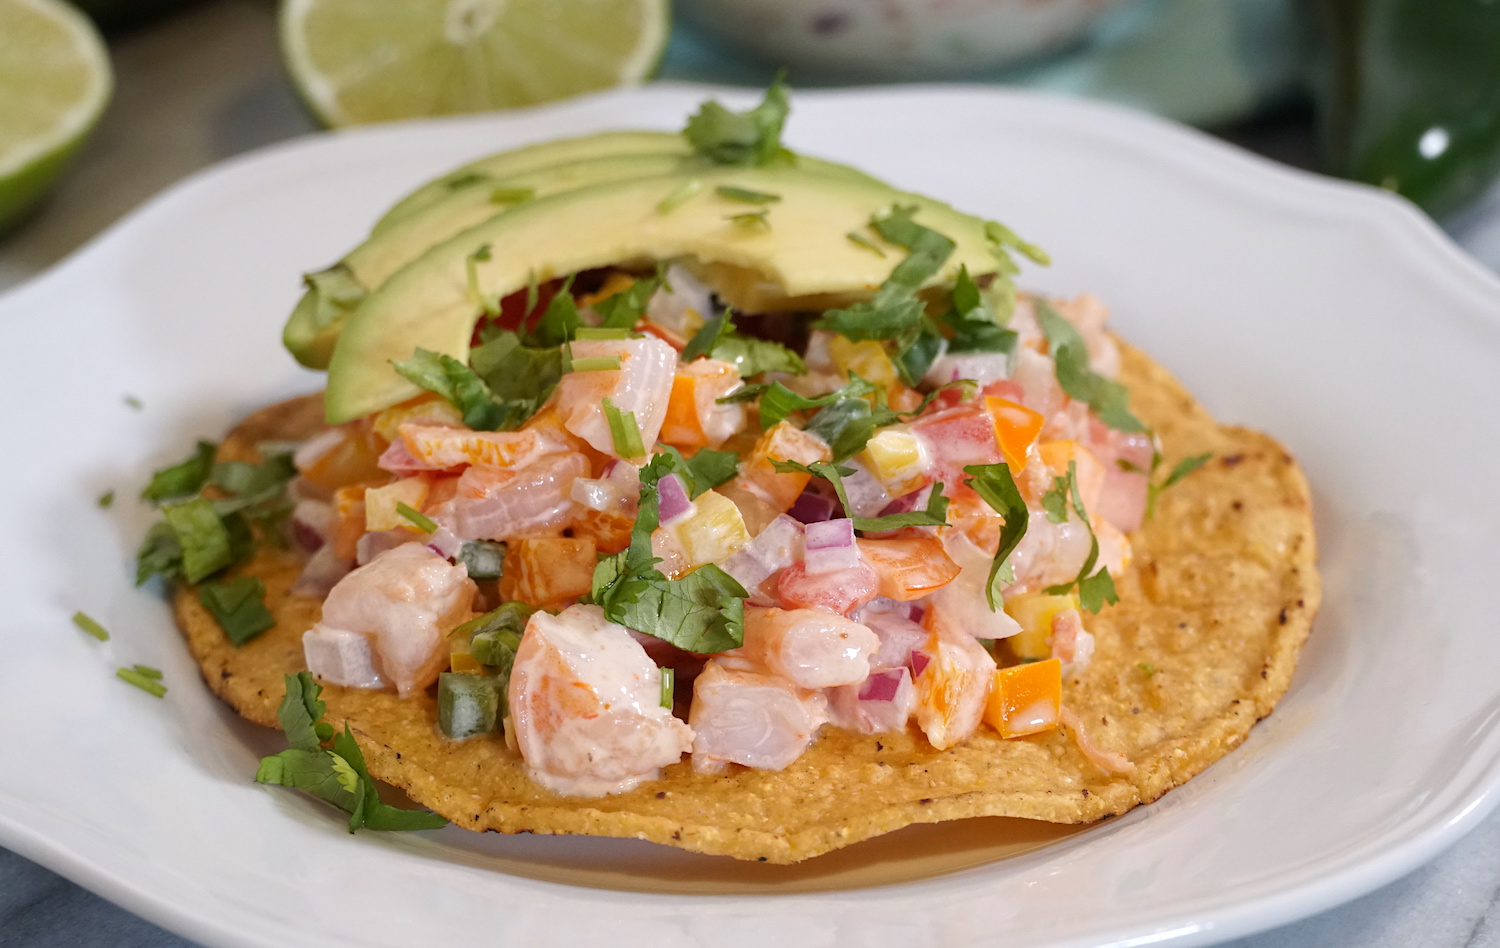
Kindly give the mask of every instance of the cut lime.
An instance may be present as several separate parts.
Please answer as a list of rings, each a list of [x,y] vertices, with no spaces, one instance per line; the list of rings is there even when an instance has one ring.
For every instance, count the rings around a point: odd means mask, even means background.
[[[483,111],[528,105],[642,80],[654,69],[664,49],[669,23],[667,0],[401,0],[283,0],[281,15],[282,48],[288,71],[311,110],[329,126],[342,126],[415,117]]]
[[[108,101],[113,85],[105,44],[90,21],[70,5],[59,0],[0,0],[0,232],[6,229],[39,202],[97,120]]]

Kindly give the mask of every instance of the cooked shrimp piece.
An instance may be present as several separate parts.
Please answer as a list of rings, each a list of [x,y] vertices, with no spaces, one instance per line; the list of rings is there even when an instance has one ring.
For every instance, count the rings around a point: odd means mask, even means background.
[[[828,689],[830,722],[837,726],[865,734],[886,733],[904,729],[914,707],[916,694],[909,668],[902,667],[873,672],[862,682]]]
[[[750,662],[723,657],[710,660],[694,681],[694,693],[689,719],[693,734],[693,765],[696,772],[720,772],[728,762],[768,770],[782,770],[800,757],[827,718],[827,699],[819,692],[806,690]]]
[[[861,553],[876,571],[880,596],[899,601],[908,601],[923,597],[944,586],[959,575],[960,568],[947,553],[941,541],[934,537],[912,537],[895,539],[874,539],[862,538],[857,541]]]
[[[523,467],[514,469],[477,465],[468,468],[459,479],[453,505],[454,533],[464,539],[504,540],[519,536],[558,532],[565,528],[580,509],[571,496],[574,481],[588,474],[590,466],[586,457],[578,452],[543,456]]]
[[[926,621],[931,633],[927,643],[913,658],[916,698],[915,713],[918,724],[934,748],[943,750],[965,739],[976,730],[983,716],[997,665],[992,656],[973,636],[943,620],[940,611],[935,607],[928,612]]]
[[[661,672],[626,628],[608,621],[598,606],[575,605],[554,616],[538,611],[529,620],[511,671],[508,698],[515,739],[532,778],[552,791],[565,795],[596,796],[625,792],[657,776],[659,768],[678,761],[693,746],[693,731],[661,704]]]
[[[977,546],[960,530],[946,529],[942,541],[945,551],[959,570],[955,579],[933,592],[925,601],[930,611],[937,610],[955,627],[966,630],[970,636],[991,639],[1006,638],[1019,632],[1021,627],[1003,611],[990,609],[987,596],[987,589],[993,556]]]
[[[868,627],[838,615],[815,609],[768,609],[750,606],[745,609],[744,644],[737,654],[763,665],[771,671],[804,688],[819,689],[862,682],[870,673],[870,660],[880,647],[880,639]]]
[[[1135,770],[1135,765],[1122,753],[1105,749],[1092,740],[1087,733],[1081,718],[1066,705],[1061,705],[1059,717],[1062,723],[1072,735],[1080,751],[1093,763],[1102,770],[1111,774],[1125,774]]]
[[[1069,508],[1069,519],[1061,523],[1052,523],[1042,510],[1031,509],[1028,530],[1010,557],[1015,573],[1015,581],[1008,589],[1020,592],[1071,582],[1085,563],[1091,547],[1089,529]]]
[[[1085,629],[1079,610],[1070,608],[1056,612],[1051,621],[1051,657],[1061,660],[1065,672],[1076,672],[1086,668],[1093,654],[1095,641],[1093,635]]]
[[[603,404],[605,397],[621,412],[633,412],[643,446],[648,450],[658,439],[665,417],[678,360],[677,351],[657,337],[616,340],[582,340],[572,343],[572,358],[576,361],[587,358],[612,357],[620,360],[620,368],[570,372],[561,379],[551,402],[560,413],[566,430],[588,442],[595,450],[612,457],[619,457]]]
[[[408,697],[433,683],[449,659],[445,635],[468,618],[476,587],[467,575],[466,567],[453,565],[420,543],[406,543],[384,552],[337,583],[324,601],[321,620],[311,631],[316,643],[331,638],[334,630],[369,635],[373,640],[382,678],[395,685],[400,696]]]

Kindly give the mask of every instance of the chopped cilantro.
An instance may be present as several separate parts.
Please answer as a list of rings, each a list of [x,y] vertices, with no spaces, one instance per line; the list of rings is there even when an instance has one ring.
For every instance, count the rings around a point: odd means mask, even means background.
[[[500,314],[499,301],[492,296],[484,294],[479,286],[477,263],[491,260],[490,244],[483,244],[465,259],[466,275],[466,288],[471,303],[482,310],[488,316],[495,317]],[[532,307],[528,305],[527,312],[531,311]]]
[[[551,395],[564,372],[564,357],[560,347],[538,348],[524,345],[516,332],[499,332],[484,343],[470,351],[470,362],[475,372],[482,378],[501,407],[499,423],[493,427],[499,430],[513,430],[526,422]]]
[[[1070,461],[1066,476],[1055,478],[1053,487],[1043,499],[1050,520],[1059,523],[1067,519],[1067,504],[1071,503],[1074,512],[1089,532],[1091,541],[1090,551],[1078,574],[1072,581],[1047,587],[1045,591],[1052,595],[1064,595],[1077,587],[1081,606],[1087,611],[1096,613],[1107,603],[1112,604],[1118,601],[1113,579],[1106,568],[1102,568],[1097,575],[1092,573],[1100,551],[1098,540],[1083,504],[1077,476],[1076,461]],[[1061,517],[1053,517],[1055,508]]]
[[[760,421],[762,429],[768,429],[786,418],[791,412],[821,408],[845,398],[858,398],[872,393],[876,390],[873,384],[851,373],[849,382],[836,391],[815,397],[801,396],[778,381],[772,383],[760,393]]]
[[[210,501],[200,497],[188,501],[163,507],[163,513],[180,546],[182,574],[188,583],[195,584],[232,563],[234,559],[228,529]]]
[[[579,313],[572,293],[573,275],[569,275],[525,340],[527,345],[544,348],[565,344],[574,338],[580,324]]]
[[[703,186],[701,180],[691,179],[682,184],[657,204],[656,209],[658,213],[665,214],[669,213],[700,192]]]
[[[331,726],[321,720],[327,705],[317,697],[322,690],[308,671],[285,676],[286,692],[277,715],[291,748],[261,760],[254,779],[260,783],[302,789],[350,813],[349,832],[364,828],[374,830],[413,830],[441,828],[448,821],[426,810],[403,810],[381,802],[360,750],[346,721],[344,731],[335,733]],[[333,737],[333,751],[325,750],[321,742]]]
[[[133,667],[133,671],[142,676],[150,679],[160,681],[163,677],[163,672],[152,667],[136,663]]]
[[[657,484],[677,463],[670,455],[660,454],[642,469],[639,508],[629,547],[621,553],[601,558],[594,571],[592,597],[610,620],[699,654],[710,654],[737,647],[743,643],[743,603],[747,593],[739,583],[714,564],[705,564],[680,579],[669,580],[654,566],[658,559],[651,552],[651,535],[659,523]]]
[[[100,624],[82,611],[77,611],[72,617],[72,622],[80,629],[89,635],[100,641],[108,641],[110,636],[107,630]]]
[[[490,180],[490,176],[477,172],[467,172],[458,174],[444,182],[446,187],[451,190],[457,190]]]
[[[1149,677],[1154,675],[1160,670],[1155,666],[1148,662],[1143,661],[1138,663],[1137,664],[1137,668],[1143,673]]]
[[[782,199],[780,195],[727,185],[721,185],[715,189],[719,196],[732,201],[757,205],[764,205],[778,202]]]
[[[740,334],[733,323],[732,314],[727,311],[708,320],[689,342],[682,354],[682,361],[690,361],[704,355],[733,364],[742,378],[749,378],[768,371],[802,374],[806,372],[805,364],[798,355],[779,343]]]
[[[155,472],[147,486],[142,492],[142,498],[155,503],[171,498],[196,494],[204,487],[213,471],[216,447],[211,441],[199,440],[192,456],[181,462]]]
[[[1070,464],[1068,477],[1054,477],[1052,487],[1042,495],[1042,505],[1051,523],[1061,523],[1067,520],[1068,491],[1076,465]]]
[[[233,645],[238,648],[275,625],[275,620],[264,604],[265,588],[259,577],[240,576],[231,580],[206,582],[199,586],[199,598],[202,605],[211,613]]]
[[[742,213],[728,216],[726,219],[738,226],[770,228],[770,223],[768,217],[769,209],[763,209],[758,211]]]
[[[167,688],[158,681],[146,675],[135,669],[122,667],[117,669],[116,676],[138,688],[160,698],[166,694]]]
[[[1087,404],[1103,424],[1124,432],[1139,432],[1147,429],[1128,409],[1129,393],[1123,384],[1095,373],[1090,367],[1086,344],[1076,328],[1044,301],[1038,300],[1036,306],[1037,316],[1054,358],[1056,377],[1060,386],[1067,395]]]
[[[1152,483],[1148,485],[1148,497],[1146,515],[1148,519],[1154,515],[1158,499],[1161,493],[1206,464],[1213,457],[1210,452],[1182,459],[1173,468],[1165,480],[1158,484]],[[1160,462],[1160,458],[1157,454],[1153,459],[1153,471]]]
[[[883,258],[886,257],[885,251],[870,239],[856,232],[849,232],[845,237],[857,246],[870,251]]]
[[[1080,604],[1085,611],[1098,614],[1105,604],[1113,604],[1118,602],[1118,596],[1113,579],[1107,567],[1103,567],[1096,573],[1078,580],[1078,588]]]
[[[142,400],[133,395],[125,395],[122,400],[126,406],[136,411],[140,411],[144,408]]]
[[[576,331],[574,336],[575,340],[589,340],[593,341],[602,340],[616,341],[629,338],[631,334],[630,330],[623,328],[609,328],[580,326]]]
[[[852,520],[855,529],[864,532],[882,532],[906,527],[947,525],[946,513],[950,500],[943,494],[942,483],[934,483],[926,508],[921,511],[892,514],[872,518],[853,516],[842,477],[854,475],[855,469],[823,461],[810,464],[772,459],[771,464],[779,472],[801,471],[828,481],[833,487],[847,516]]]
[[[665,708],[672,708],[674,704],[675,688],[675,672],[673,668],[664,667],[660,669],[660,705]]]
[[[465,425],[478,432],[519,426],[514,407],[501,401],[478,373],[453,357],[418,348],[411,359],[401,362],[391,361],[395,370],[409,381],[442,397],[460,411]]]
[[[639,426],[634,412],[620,410],[609,397],[605,397],[601,403],[607,420],[616,454],[621,458],[630,459],[643,457],[646,453],[642,440]]]
[[[817,435],[831,448],[833,464],[838,464],[863,450],[878,428],[894,423],[900,418],[897,413],[882,407],[872,407],[869,401],[859,397],[845,397],[836,400],[819,410],[809,421],[804,430]]]
[[[670,464],[669,472],[676,473],[684,478],[691,498],[695,498],[705,491],[715,488],[733,479],[738,474],[739,456],[736,452],[701,449],[691,458],[685,458],[677,448],[669,445],[658,445],[658,449]]]
[[[981,292],[964,265],[960,270],[951,295],[952,308],[942,319],[953,331],[954,335],[948,342],[947,351],[956,353],[969,352],[1011,352],[1018,338],[1016,333],[1000,325],[991,309],[985,305]]]
[[[424,533],[431,534],[437,532],[438,524],[418,511],[403,502],[397,502],[395,512],[401,516]]]
[[[569,370],[575,372],[604,371],[621,369],[621,360],[619,356],[598,356],[569,360]]]
[[[111,489],[100,495],[97,499],[97,505],[102,509],[107,509],[111,507],[115,498],[115,491]]]
[[[682,133],[694,150],[720,165],[762,166],[779,160],[789,160],[789,154],[781,147],[780,136],[789,110],[788,89],[779,75],[767,90],[763,102],[747,112],[733,112],[715,100],[706,101],[688,121]]]
[[[638,279],[628,288],[605,299],[593,304],[592,309],[602,318],[602,325],[606,328],[614,328],[633,329],[636,324],[644,315],[650,299],[661,285],[661,280],[657,278]]]
[[[927,373],[933,363],[944,351],[945,341],[936,324],[924,314],[918,320],[917,325],[902,336],[898,341],[892,361],[905,385],[915,387]]]
[[[963,472],[971,476],[965,481],[994,510],[1002,516],[1003,524],[986,587],[987,600],[993,612],[1001,607],[1000,585],[1014,580],[1014,571],[1008,559],[1026,533],[1029,525],[1029,511],[1014,481],[1008,465],[1003,462],[985,465],[968,465]]]

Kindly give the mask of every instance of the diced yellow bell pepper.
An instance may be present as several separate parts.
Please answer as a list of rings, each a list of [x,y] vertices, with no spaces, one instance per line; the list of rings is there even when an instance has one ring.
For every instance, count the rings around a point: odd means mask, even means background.
[[[365,508],[365,531],[375,532],[405,527],[417,529],[414,523],[397,511],[397,505],[402,503],[419,512],[427,498],[430,486],[429,478],[418,475],[401,479],[381,487],[367,489],[364,496]]]
[[[920,487],[930,460],[917,435],[905,426],[891,426],[880,430],[872,437],[859,457],[875,477],[892,496],[900,496]]]
[[[693,500],[693,513],[670,526],[690,566],[695,568],[708,563],[721,561],[734,553],[750,541],[750,536],[738,507],[728,498],[710,489]]]
[[[898,382],[897,372],[884,347],[880,342],[873,340],[852,341],[841,335],[836,335],[829,341],[829,355],[838,370],[846,375],[852,373],[878,386],[887,387]]]
[[[433,394],[425,394],[383,410],[375,415],[372,422],[374,430],[389,443],[399,439],[399,429],[402,424],[411,423],[463,426],[461,412],[447,401]]]
[[[450,633],[449,637],[450,655],[450,667],[453,672],[476,674],[483,674],[486,670],[482,663],[474,658],[470,650],[470,636],[466,633]]]
[[[1039,733],[1055,728],[1058,724],[1060,715],[1061,663],[1057,658],[998,669],[989,696],[984,719],[1006,739]]]
[[[1021,626],[1022,632],[1005,640],[1012,653],[1023,661],[1047,659],[1051,654],[1052,621],[1058,613],[1068,609],[1079,609],[1079,604],[1075,594],[1051,595],[1043,593],[1027,593],[1005,598],[1004,611]]]

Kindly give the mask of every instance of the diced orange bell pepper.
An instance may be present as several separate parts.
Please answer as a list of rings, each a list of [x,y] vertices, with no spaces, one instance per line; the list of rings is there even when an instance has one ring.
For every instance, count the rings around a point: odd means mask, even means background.
[[[1045,421],[1041,414],[1006,398],[985,396],[985,409],[993,419],[996,438],[1012,471],[1018,472],[1026,466],[1029,451],[1039,435]]]
[[[709,443],[703,430],[698,408],[697,397],[698,377],[679,373],[674,376],[665,419],[659,437],[661,442],[682,448],[702,447]]]
[[[781,513],[789,510],[811,479],[809,474],[798,472],[777,472],[770,459],[794,461],[804,464],[831,460],[832,455],[828,446],[816,436],[805,432],[784,420],[763,433],[741,467],[740,473],[735,483],[757,495]]]
[[[631,533],[634,523],[633,518],[624,514],[599,511],[585,508],[581,515],[575,518],[573,526],[575,536],[592,537],[599,552],[608,555],[620,552],[629,546]]]
[[[857,539],[857,545],[863,557],[875,569],[878,579],[880,596],[899,601],[908,601],[920,598],[947,584],[959,574],[960,568],[947,553],[941,541],[933,537],[911,537],[894,539]]]
[[[342,440],[321,455],[299,473],[317,486],[330,491],[358,482],[383,479],[387,474],[377,464],[388,443],[377,434],[367,422],[359,421],[341,427]]]
[[[985,720],[1005,738],[1015,738],[1043,732],[1055,728],[1060,720],[1061,662],[1057,658],[997,669],[985,712]]]
[[[573,600],[590,592],[594,568],[597,560],[597,548],[592,537],[539,537],[515,539],[509,542],[498,591],[505,600],[520,600],[536,607],[550,610],[565,607]]]

